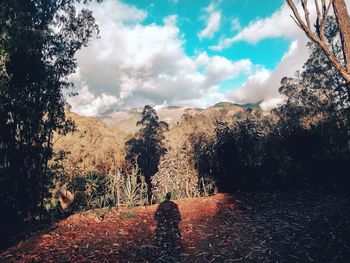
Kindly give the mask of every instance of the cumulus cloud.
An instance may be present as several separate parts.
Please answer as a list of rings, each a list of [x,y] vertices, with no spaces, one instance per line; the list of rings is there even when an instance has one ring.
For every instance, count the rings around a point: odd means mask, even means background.
[[[101,95],[97,96],[90,92],[87,85],[85,83],[81,83],[80,88],[80,93],[79,97],[71,97],[69,98],[70,104],[74,110],[75,111],[87,116],[95,116],[101,111],[107,110],[108,108],[118,102],[118,100],[116,97],[102,93]]]
[[[93,10],[97,22],[100,28],[100,39],[93,40],[88,48],[80,50],[77,56],[78,64],[78,73],[73,78],[80,95],[72,98],[68,98],[74,111],[87,115],[97,115],[110,108],[137,107],[147,104],[160,105],[165,101],[170,105],[189,106],[206,106],[216,99],[224,98],[219,89],[220,82],[251,71],[252,63],[247,59],[236,61],[232,61],[226,58],[218,56],[209,56],[205,53],[201,53],[193,57],[189,57],[184,50],[184,39],[177,25],[177,16],[165,17],[162,24],[141,24],[148,14],[143,11],[114,0],[106,0],[101,4],[91,3],[89,8]]]
[[[278,89],[281,79],[285,76],[293,76],[297,70],[301,69],[308,55],[308,51],[306,45],[308,40],[302,31],[298,28],[290,17],[291,11],[285,3],[280,9],[269,17],[256,20],[243,29],[234,37],[221,40],[217,46],[212,48],[218,50],[230,46],[233,42],[240,41],[244,41],[253,44],[268,38],[281,37],[292,40],[289,49],[283,57],[277,67],[272,71],[262,67],[257,69],[238,90],[234,90],[229,96],[232,101],[239,103],[254,103],[261,102],[260,106],[265,110],[269,110],[284,102],[284,98],[279,94]]]
[[[292,38],[296,36],[301,34],[301,30],[296,26],[290,16],[291,12],[290,8],[285,3],[280,9],[271,16],[263,19],[258,19],[254,21],[250,22],[248,26],[244,28],[237,34],[232,37],[226,38],[222,38],[217,45],[209,47],[213,50],[220,51],[230,46],[235,42],[244,41],[249,43],[254,44],[264,39],[269,38],[278,38],[276,37]]]
[[[265,110],[269,110],[283,103],[285,99],[278,91],[281,79],[285,76],[294,76],[295,72],[301,69],[308,55],[307,42],[309,41],[302,30],[297,26],[290,16],[292,12],[288,5],[284,4],[280,9],[267,18],[257,19],[251,22],[247,27],[243,28],[234,36],[230,38],[224,38],[219,41],[218,45],[211,47],[211,49],[219,51],[230,46],[235,42],[243,41],[251,44],[255,44],[265,39],[272,38],[283,38],[290,39],[291,43],[289,49],[283,57],[277,67],[272,71],[262,67],[257,67],[255,71],[239,89],[233,91],[229,94],[229,98],[234,102],[243,104],[246,103],[256,103],[261,102],[260,107]],[[311,21],[315,21],[316,17],[314,3],[310,1],[309,6]],[[302,15],[300,2],[297,7]],[[348,4],[347,8],[350,9]]]
[[[207,14],[207,17],[205,17],[206,27],[200,32],[199,32],[198,36],[200,39],[209,38],[209,39],[213,38],[214,34],[219,30],[221,22],[221,12],[216,10],[215,4],[212,1],[210,4],[205,10]]]
[[[161,104],[157,105],[156,104],[153,108],[157,111],[159,111],[159,110],[168,106],[169,106],[166,100]]]
[[[246,59],[241,60],[237,62],[233,62],[229,60],[226,58],[218,56],[213,56],[209,61],[207,65],[205,73],[210,80],[218,82],[222,80],[231,79],[238,76],[242,71],[247,72],[251,71],[252,65],[252,64],[250,60]]]
[[[284,55],[276,69],[272,71],[262,68],[256,71],[253,75],[248,78],[247,82],[242,85],[239,89],[234,91],[230,94],[230,98],[237,103],[254,103],[261,102],[260,106],[265,110],[269,110],[277,106],[283,102],[284,98],[278,91],[282,77],[287,76],[293,76],[297,70],[301,69],[304,62],[303,58],[307,58],[308,52],[306,46],[307,39],[302,40],[294,40],[291,44],[288,52]]]
[[[265,98],[266,94],[265,88],[261,86],[263,86],[263,84],[267,82],[271,75],[271,71],[263,67],[262,67],[256,71],[253,75],[249,76],[247,81],[240,89],[236,90],[231,93],[231,98],[236,102],[241,104],[248,103],[256,103],[261,101]]]

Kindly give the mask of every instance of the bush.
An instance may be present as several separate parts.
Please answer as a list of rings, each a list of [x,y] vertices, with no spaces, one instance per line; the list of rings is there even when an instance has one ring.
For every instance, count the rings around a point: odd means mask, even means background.
[[[184,153],[180,153],[178,154],[170,150],[167,154],[162,157],[156,175],[152,179],[152,186],[153,200],[156,202],[160,202],[164,201],[167,193],[170,192],[174,200],[175,199],[191,197],[195,197],[199,196],[198,177],[197,173],[190,163],[188,156]]]

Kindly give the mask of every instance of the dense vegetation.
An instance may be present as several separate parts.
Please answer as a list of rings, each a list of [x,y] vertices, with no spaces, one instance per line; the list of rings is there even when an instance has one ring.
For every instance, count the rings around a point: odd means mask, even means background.
[[[74,6],[75,1],[44,1],[36,0],[24,4],[20,1],[2,1],[0,5],[1,60],[0,69],[0,207],[3,214],[2,234],[8,234],[9,227],[28,221],[60,217],[75,211],[105,207],[145,205],[163,201],[169,191],[175,198],[194,197],[211,194],[216,191],[259,190],[284,190],[308,188],[330,190],[349,190],[347,174],[350,158],[349,122],[350,118],[349,108],[348,85],[317,45],[309,43],[310,55],[301,72],[297,72],[295,76],[282,78],[279,90],[286,98],[286,103],[270,112],[264,112],[258,108],[250,109],[231,104],[220,104],[195,114],[190,111],[185,113],[180,121],[169,124],[160,120],[155,110],[149,105],[145,106],[137,123],[140,128],[136,134],[126,134],[106,127],[98,121],[89,127],[76,125],[66,114],[69,108],[63,94],[73,86],[68,77],[76,68],[75,54],[98,30],[91,13],[83,8],[79,13]],[[325,33],[334,54],[342,61],[342,47],[339,41],[337,23],[330,17]]]
[[[347,91],[347,85],[325,56],[319,47],[309,43],[310,55],[305,64],[302,72],[297,72],[294,78],[283,77],[279,90],[287,99],[286,103],[275,109],[269,114],[248,110],[238,114],[229,122],[218,121],[215,130],[215,135],[206,140],[198,142],[197,158],[200,170],[205,177],[211,171],[209,175],[217,179],[217,183],[224,190],[288,189],[309,188],[345,189],[349,188],[347,172],[349,161],[349,99]],[[334,53],[341,58],[341,51],[336,24],[331,17],[325,32]]]
[[[4,223],[0,226],[8,230],[8,224],[12,224],[19,220],[30,220],[40,217],[43,212],[43,201],[46,195],[51,177],[48,167],[48,162],[52,155],[52,137],[54,132],[64,134],[74,129],[73,123],[65,117],[64,109],[67,105],[63,92],[73,86],[67,77],[76,70],[76,62],[74,56],[77,50],[86,45],[89,39],[99,31],[90,10],[83,9],[77,12],[74,0],[62,1],[54,1],[38,0],[36,1],[0,1],[0,39],[1,43],[0,78],[0,203]]]

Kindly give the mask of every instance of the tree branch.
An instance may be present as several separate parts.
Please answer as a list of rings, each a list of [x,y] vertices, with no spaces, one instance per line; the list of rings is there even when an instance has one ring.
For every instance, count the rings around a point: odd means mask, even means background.
[[[320,24],[319,27],[319,36],[314,33],[311,27],[311,24],[309,20],[310,14],[307,5],[307,0],[301,0],[301,4],[304,12],[305,22],[302,18],[293,0],[286,0],[294,15],[293,19],[300,28],[304,31],[308,38],[319,46],[323,51],[326,56],[331,62],[336,69],[342,76],[349,85],[350,83],[350,45],[345,41],[350,41],[350,19],[347,13],[346,8],[345,2],[342,0],[329,0],[328,4],[326,4],[326,0],[321,0],[322,6],[322,17],[319,5],[318,0],[315,0],[316,11],[317,13],[317,18]],[[346,64],[346,67],[344,67],[339,59],[333,54],[324,34],[324,30],[327,19],[329,13],[330,7],[332,3],[335,10],[335,14],[337,18],[340,31],[342,39],[342,44],[344,52],[344,56]],[[340,24],[343,23],[344,25]]]

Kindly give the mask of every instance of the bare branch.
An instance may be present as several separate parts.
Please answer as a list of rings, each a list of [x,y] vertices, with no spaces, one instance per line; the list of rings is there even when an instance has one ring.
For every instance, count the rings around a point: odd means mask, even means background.
[[[304,12],[305,20],[307,24],[307,27],[310,28],[311,28],[310,21],[310,14],[307,7],[307,0],[301,0],[301,2]]]
[[[310,31],[310,30],[306,25],[300,15],[298,10],[297,9],[297,8],[294,3],[293,0],[286,0],[288,4],[292,10],[294,14],[295,18],[298,22],[301,28],[306,32],[306,31]]]
[[[321,14],[319,6],[318,0],[314,0],[316,8],[317,14],[317,20],[318,18],[320,22],[321,19]]]
[[[346,9],[344,0],[329,0],[328,4],[325,0],[321,0],[322,8],[322,16],[321,13],[320,6],[318,0],[314,0],[317,14],[316,34],[311,27],[310,18],[310,14],[307,5],[307,0],[301,0],[301,4],[304,12],[305,22],[302,18],[293,0],[285,0],[293,12],[294,16],[293,19],[300,28],[304,31],[308,38],[319,46],[323,51],[326,56],[331,62],[338,72],[342,75],[346,82],[350,84],[350,50],[349,52],[349,56],[343,56],[349,58],[347,61],[345,58],[346,63],[346,67],[343,66],[340,60],[333,54],[325,36],[324,31],[328,16],[331,5],[335,3],[336,1],[340,2],[339,6],[339,10],[344,13],[343,9],[347,10]],[[349,16],[342,15],[342,19],[344,24],[344,28],[350,28],[350,21]],[[343,40],[348,38],[346,29],[341,29],[340,27],[341,35],[344,34]],[[343,48],[347,50],[347,42],[342,40]],[[337,18],[341,16],[335,12]]]
[[[303,30],[303,29],[299,23],[295,18],[295,16],[294,18],[291,14],[290,16],[294,21],[299,28]]]

